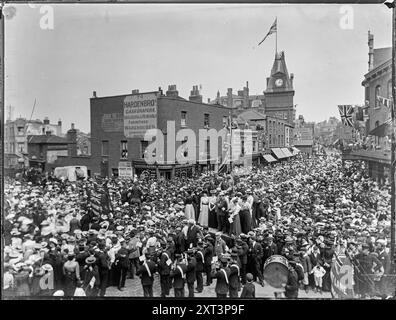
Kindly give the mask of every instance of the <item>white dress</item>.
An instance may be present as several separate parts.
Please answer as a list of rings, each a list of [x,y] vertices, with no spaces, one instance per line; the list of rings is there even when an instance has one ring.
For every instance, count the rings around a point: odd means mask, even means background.
[[[208,226],[208,222],[209,206],[209,198],[207,197],[203,197],[201,198],[200,209],[200,213],[199,217],[198,222],[201,226],[206,227]]]
[[[185,215],[186,219],[193,219],[195,222],[195,212],[194,208],[192,204],[186,204],[185,209]]]

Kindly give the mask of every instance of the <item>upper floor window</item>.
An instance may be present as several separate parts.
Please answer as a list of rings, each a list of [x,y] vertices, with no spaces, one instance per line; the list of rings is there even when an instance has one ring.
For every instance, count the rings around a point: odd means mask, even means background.
[[[109,154],[109,141],[107,140],[102,140],[102,156],[108,156]]]
[[[377,85],[375,89],[375,108],[379,108],[380,106],[379,97],[381,93],[381,86],[379,85]]]
[[[182,127],[186,127],[187,123],[186,125],[187,117],[187,112],[183,111],[181,113],[181,125]]]
[[[209,114],[206,114],[205,112],[204,117],[204,126],[209,127],[210,123],[209,118]]]
[[[24,127],[20,126],[18,126],[17,129],[18,135],[22,135],[24,132]]]
[[[128,157],[128,142],[126,140],[122,140],[124,141],[121,141],[121,158],[123,159],[127,159]]]
[[[148,146],[148,141],[142,140],[141,143],[141,158],[145,158],[146,150]]]
[[[387,84],[387,98],[390,99],[391,99],[392,95],[392,82],[390,79]]]

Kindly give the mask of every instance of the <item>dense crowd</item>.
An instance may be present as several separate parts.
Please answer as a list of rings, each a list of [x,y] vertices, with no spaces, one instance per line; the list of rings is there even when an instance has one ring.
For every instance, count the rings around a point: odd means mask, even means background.
[[[162,296],[193,297],[195,292],[203,292],[203,286],[216,281],[215,291],[218,297],[255,297],[254,281],[263,286],[267,259],[277,254],[287,259],[288,275],[282,286],[286,298],[297,298],[299,290],[331,291],[331,266],[336,256],[346,255],[353,264],[353,291],[355,297],[386,297],[394,292],[394,282],[391,276],[389,252],[390,226],[390,187],[387,183],[381,186],[367,177],[363,163],[343,163],[337,155],[310,157],[300,155],[287,161],[267,166],[256,166],[227,175],[209,173],[189,178],[176,178],[170,181],[108,179],[104,180],[88,179],[76,182],[60,181],[50,177],[32,182],[6,180],[4,219],[4,294],[11,296],[104,296],[109,285],[124,291],[126,278],[140,277],[145,297],[153,296],[154,275],[158,272]],[[93,191],[99,187],[106,191],[101,197],[101,213],[97,214],[92,201]]]

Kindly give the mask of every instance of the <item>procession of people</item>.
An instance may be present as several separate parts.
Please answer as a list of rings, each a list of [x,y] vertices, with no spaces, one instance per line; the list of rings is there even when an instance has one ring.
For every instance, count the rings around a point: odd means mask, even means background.
[[[285,161],[271,165],[256,165],[226,174],[210,172],[191,177],[157,181],[148,178],[132,179],[87,179],[75,182],[59,181],[50,177],[34,182],[5,179],[4,238],[4,294],[10,296],[105,296],[108,287],[113,286],[122,291],[126,289],[128,278],[139,277],[145,298],[155,296],[153,288],[155,280],[160,282],[160,297],[193,297],[207,286],[215,285],[215,292],[218,298],[255,298],[255,286],[266,286],[267,266],[270,257],[283,256],[288,270],[287,278],[282,287],[286,298],[298,298],[300,290],[332,293],[331,266],[339,255],[347,256],[353,267],[353,294],[355,298],[376,297],[385,298],[394,295],[395,285],[389,254],[390,236],[390,186],[388,182],[380,186],[366,175],[363,162],[342,162],[338,154],[310,156],[300,155]],[[106,191],[99,214],[92,202],[92,190],[99,187]]]

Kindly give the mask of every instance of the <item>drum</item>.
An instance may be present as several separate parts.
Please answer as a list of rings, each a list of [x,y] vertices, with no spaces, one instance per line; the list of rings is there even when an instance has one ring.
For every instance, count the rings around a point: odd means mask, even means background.
[[[267,259],[264,265],[264,278],[267,283],[273,287],[278,288],[282,288],[282,283],[287,283],[289,270],[289,265],[288,261],[285,257],[278,255],[273,255]]]

